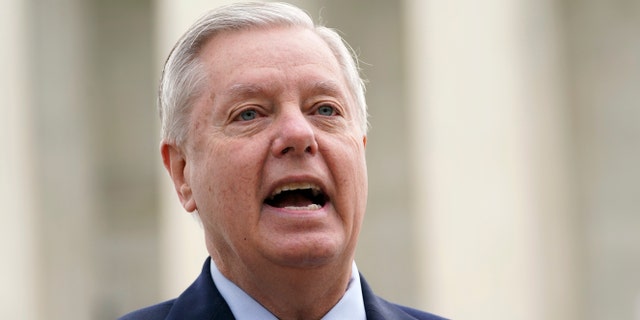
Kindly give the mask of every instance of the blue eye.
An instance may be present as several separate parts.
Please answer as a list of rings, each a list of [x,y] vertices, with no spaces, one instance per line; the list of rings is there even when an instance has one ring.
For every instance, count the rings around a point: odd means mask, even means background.
[[[258,117],[258,113],[254,110],[253,110],[249,109],[251,110],[246,110],[239,114],[239,120],[245,121],[249,121],[254,119]]]
[[[317,110],[318,114],[320,115],[327,116],[331,116],[336,114],[335,108],[329,105],[321,105]]]

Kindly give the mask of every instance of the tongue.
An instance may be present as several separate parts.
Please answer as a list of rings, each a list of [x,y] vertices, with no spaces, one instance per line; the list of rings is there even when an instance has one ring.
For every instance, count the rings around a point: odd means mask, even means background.
[[[286,193],[288,194],[277,197],[277,199],[274,199],[273,206],[281,208],[290,207],[306,207],[314,203],[309,198],[301,194],[292,192],[291,192]]]

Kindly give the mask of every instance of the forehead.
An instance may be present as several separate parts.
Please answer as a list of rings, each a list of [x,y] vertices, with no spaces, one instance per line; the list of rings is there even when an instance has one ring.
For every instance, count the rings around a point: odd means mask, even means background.
[[[212,37],[204,46],[199,57],[205,66],[214,86],[223,87],[237,86],[239,80],[246,81],[255,78],[257,82],[266,81],[260,77],[268,78],[274,74],[284,74],[294,77],[303,74],[310,77],[317,77],[316,82],[325,83],[330,82],[344,84],[344,78],[336,58],[330,48],[313,30],[297,27],[276,27],[223,32]]]

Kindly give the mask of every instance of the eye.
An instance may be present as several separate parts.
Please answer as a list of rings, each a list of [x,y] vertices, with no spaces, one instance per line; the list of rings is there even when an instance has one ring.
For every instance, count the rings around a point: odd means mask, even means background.
[[[337,113],[335,108],[333,106],[329,105],[322,105],[317,109],[317,113],[320,115],[325,116],[332,116],[336,114]]]
[[[250,109],[248,110],[243,111],[238,115],[237,120],[244,121],[248,121],[253,120],[258,117],[258,112],[252,109]]]

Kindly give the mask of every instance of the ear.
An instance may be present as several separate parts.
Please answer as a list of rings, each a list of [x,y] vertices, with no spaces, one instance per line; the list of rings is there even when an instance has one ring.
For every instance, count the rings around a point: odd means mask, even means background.
[[[189,164],[183,151],[173,143],[169,143],[163,140],[160,147],[163,163],[173,182],[176,191],[182,204],[186,211],[192,212],[198,208],[193,197],[192,191],[189,180]]]

